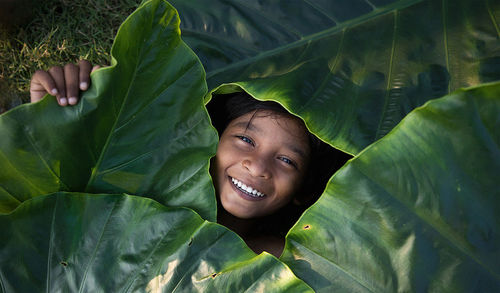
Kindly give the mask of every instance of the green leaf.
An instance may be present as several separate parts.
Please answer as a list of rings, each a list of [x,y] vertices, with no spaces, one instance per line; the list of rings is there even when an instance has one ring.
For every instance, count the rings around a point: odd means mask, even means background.
[[[500,190],[498,181],[500,172],[500,82],[464,90],[459,90],[448,96],[432,101],[410,113],[392,132],[366,149],[335,174],[319,201],[310,208],[288,234],[285,252],[281,258],[301,278],[319,292],[332,292],[336,290],[347,292],[497,292],[500,288],[500,221]]]
[[[222,83],[235,83],[259,99],[277,100],[292,112],[305,119],[310,130],[337,148],[354,155],[390,131],[407,113],[431,99],[440,97],[460,88],[500,79],[500,47],[499,42],[500,2],[487,0],[459,0],[425,1],[421,0],[377,1],[285,1],[253,1],[231,0],[189,1],[173,0],[172,4],[180,11],[183,38],[200,57],[207,71],[207,81],[210,89],[218,87]]]
[[[147,198],[124,195],[98,195],[60,192],[47,196],[41,196],[25,202],[11,214],[0,216],[0,228],[2,235],[0,242],[0,288],[5,292],[174,292],[236,292],[264,290],[268,292],[313,292],[306,284],[294,276],[291,270],[270,254],[255,255],[238,236],[223,226],[205,221],[192,211],[185,208],[168,208]]]
[[[499,83],[463,90],[420,107],[397,124],[410,110],[460,87],[498,79],[498,3],[491,1],[354,1],[328,6],[328,1],[287,1],[287,5],[277,5],[278,1],[175,2],[183,15],[184,37],[193,45],[208,70],[209,87],[219,93],[245,89],[259,99],[275,99],[305,120],[312,132],[339,149],[358,155],[333,177],[320,201],[307,211],[288,236],[283,259],[298,276],[317,291],[368,292],[415,291],[443,292],[500,291],[499,216],[495,209],[500,205],[497,178],[500,171]],[[146,2],[122,25],[113,48],[114,64],[93,74],[93,86],[77,107],[61,108],[51,99],[13,110],[0,118],[0,212],[7,213],[19,206],[11,215],[0,216],[0,228],[6,235],[0,239],[0,287],[4,291],[133,291],[163,285],[162,290],[236,291],[261,289],[250,286],[293,291],[308,290],[278,260],[266,254],[256,257],[236,235],[215,224],[204,221],[187,209],[170,209],[148,199],[129,196],[58,193],[47,197],[36,196],[61,190],[116,193],[126,192],[153,198],[166,205],[191,207],[208,219],[215,220],[215,199],[208,171],[208,160],[215,153],[216,136],[202,103],[207,90],[204,73],[195,55],[179,40],[178,17],[171,7],[161,0]]]
[[[0,213],[9,212],[22,202],[32,197],[57,191],[82,191],[96,193],[127,193],[149,196],[167,205],[192,207],[205,218],[215,220],[216,205],[213,187],[208,172],[209,158],[215,154],[217,135],[211,124],[202,100],[207,91],[204,71],[198,59],[188,47],[180,40],[179,21],[176,11],[165,1],[151,1],[144,4],[125,21],[119,30],[111,52],[113,57],[112,66],[95,72],[92,77],[92,87],[84,94],[80,103],[73,107],[59,107],[51,96],[39,103],[21,106],[0,117]]]

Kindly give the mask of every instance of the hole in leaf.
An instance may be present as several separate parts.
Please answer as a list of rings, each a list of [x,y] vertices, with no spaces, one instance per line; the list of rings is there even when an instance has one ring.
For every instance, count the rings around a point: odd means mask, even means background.
[[[213,278],[214,278],[219,274],[215,273],[214,273],[210,276]]]
[[[64,261],[63,262],[62,260],[60,264],[65,267],[69,264],[68,263]]]
[[[284,238],[290,229],[297,221],[306,209],[310,207],[320,196],[324,191],[329,180],[335,172],[347,162],[352,156],[334,148],[312,133],[306,131],[307,141],[309,143],[310,151],[306,175],[302,179],[300,190],[296,190],[294,198],[284,206],[270,214],[258,218],[251,227],[253,235]],[[258,102],[245,92],[238,92],[238,88],[225,87],[218,90],[206,106],[213,125],[221,137],[227,125],[234,119],[252,111],[269,110],[271,114],[264,112],[259,117],[269,117],[273,119],[278,119],[283,116],[290,118],[297,119],[277,102]],[[213,157],[210,163],[214,166],[215,162]],[[222,209],[220,200],[217,205]],[[307,130],[304,123],[303,128]]]

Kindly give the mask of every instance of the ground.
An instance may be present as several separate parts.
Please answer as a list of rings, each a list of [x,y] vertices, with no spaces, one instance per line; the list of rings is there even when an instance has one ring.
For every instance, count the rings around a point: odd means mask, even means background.
[[[0,0],[0,113],[18,105],[29,101],[29,82],[32,75],[37,69],[47,69],[54,65],[58,65],[76,61],[82,58],[88,59],[94,64],[104,65],[109,63],[109,54],[113,39],[119,26],[128,15],[135,10],[141,0],[92,0],[82,1],[60,0]]]

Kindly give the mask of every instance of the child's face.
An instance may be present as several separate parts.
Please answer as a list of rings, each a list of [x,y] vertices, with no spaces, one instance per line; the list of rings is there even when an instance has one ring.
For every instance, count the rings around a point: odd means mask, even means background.
[[[298,119],[285,116],[266,110],[261,110],[253,117],[254,112],[250,112],[231,121],[221,136],[215,159],[213,172],[215,187],[223,206],[226,211],[237,217],[246,219],[268,215],[287,204],[293,197],[300,187],[308,167],[310,150],[308,142],[307,131]]]

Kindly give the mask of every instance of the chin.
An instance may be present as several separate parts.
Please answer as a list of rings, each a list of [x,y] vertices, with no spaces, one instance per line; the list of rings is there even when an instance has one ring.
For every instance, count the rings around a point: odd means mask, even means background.
[[[228,206],[226,207],[223,202],[222,204],[223,208],[229,213],[234,216],[241,219],[250,219],[256,217],[251,214],[247,213],[249,212],[241,209],[242,208],[237,208],[230,206]]]
[[[238,218],[241,219],[250,219],[258,217],[260,215],[256,215],[248,210],[248,208],[243,207],[240,205],[236,203],[232,203],[224,199],[223,195],[220,200],[221,200],[221,204],[224,210],[233,216]]]

